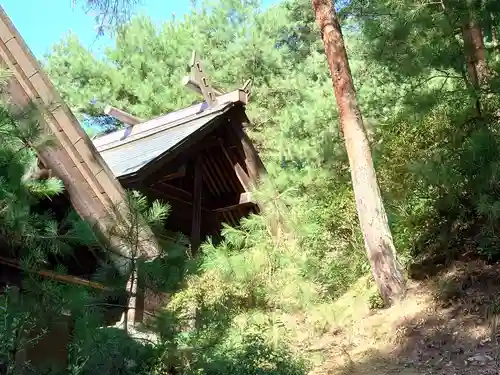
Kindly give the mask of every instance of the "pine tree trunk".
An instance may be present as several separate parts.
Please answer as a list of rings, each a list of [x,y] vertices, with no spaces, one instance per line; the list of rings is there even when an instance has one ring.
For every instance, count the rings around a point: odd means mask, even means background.
[[[465,53],[469,78],[473,87],[478,88],[484,83],[488,75],[487,66],[485,56],[485,48],[482,31],[480,25],[472,19],[464,25],[462,29],[462,37],[463,35]]]
[[[358,215],[368,257],[371,265],[374,278],[383,299],[387,305],[404,296],[405,290],[405,281],[401,268],[396,259],[396,253],[381,196],[372,159],[370,147],[358,104],[339,22],[331,0],[312,0],[313,8],[316,14],[316,19],[321,31],[333,83],[340,119],[341,130],[344,137],[351,170],[351,175]]]

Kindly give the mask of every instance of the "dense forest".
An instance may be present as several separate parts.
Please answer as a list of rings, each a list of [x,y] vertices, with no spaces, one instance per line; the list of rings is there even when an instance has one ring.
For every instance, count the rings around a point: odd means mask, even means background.
[[[16,374],[19,347],[30,347],[53,325],[52,317],[64,310],[76,319],[64,370],[56,366],[33,370],[28,362],[21,367],[40,374],[286,374],[286,375],[368,373],[377,366],[366,358],[371,349],[379,350],[377,357],[394,355],[377,347],[384,339],[400,343],[400,330],[393,331],[380,322],[370,334],[361,333],[362,321],[397,314],[398,305],[389,307],[370,271],[375,263],[366,253],[369,246],[356,204],[345,124],[340,124],[345,113],[337,107],[324,42],[311,1],[288,0],[263,8],[258,0],[223,0],[193,5],[192,11],[182,18],[173,17],[160,25],[141,15],[113,24],[114,45],[97,57],[79,42],[78,35],[66,35],[42,62],[46,71],[91,138],[124,125],[103,113],[106,105],[112,105],[141,118],[151,118],[200,102],[202,98],[181,85],[192,50],[200,52],[214,85],[229,92],[252,79],[252,93],[247,112],[252,124],[247,129],[269,172],[255,193],[268,209],[262,214],[245,218],[239,227],[224,227],[223,240],[218,244],[206,240],[199,253],[192,258],[181,237],[163,244],[162,259],[147,270],[157,287],[170,294],[169,304],[145,327],[153,336],[139,340],[128,337],[122,329],[103,329],[103,305],[121,304],[118,289],[125,282],[105,257],[107,245],[74,213],[56,213],[51,204],[65,188],[55,176],[41,181],[29,177],[36,163],[32,146],[48,143],[52,140],[44,135],[38,124],[36,111],[12,113],[5,104],[0,109],[0,228],[4,246],[14,250],[24,275],[22,288],[28,292],[20,299],[14,286],[0,295],[0,374]],[[434,278],[437,272],[448,272],[456,262],[479,264],[492,273],[500,259],[500,47],[496,33],[500,31],[500,6],[495,1],[352,0],[336,4],[358,101],[390,229],[389,235],[405,277],[409,280],[409,297],[398,306],[407,313],[428,294],[433,304],[444,309],[471,295],[465,291],[478,283],[498,284],[498,277],[485,281],[469,268],[464,272],[467,282],[439,273],[435,284],[417,284]],[[99,281],[113,279],[116,284],[104,293],[40,278],[36,269],[53,269],[58,275],[66,272],[59,259],[73,259],[79,246],[88,246],[100,255]],[[156,232],[169,213],[168,203],[156,202],[150,207],[142,196],[131,194],[129,203],[134,211],[140,211]],[[466,311],[479,314],[496,344],[496,315],[500,314],[498,291],[482,299],[476,310]],[[455,358],[474,358],[476,348],[469,353],[465,344],[444,353],[424,340],[427,350],[434,348],[438,359],[451,353],[432,373],[453,373]],[[496,374],[499,354],[482,354],[483,374]],[[268,225],[276,216],[282,219],[287,229],[277,240]],[[420,360],[400,365],[417,370],[433,361],[420,353]],[[43,329],[27,341],[18,332]],[[375,373],[403,373],[387,367]],[[363,345],[373,339],[374,346],[361,353]],[[362,361],[368,372],[355,372]],[[194,326],[189,324],[194,309],[197,312]]]

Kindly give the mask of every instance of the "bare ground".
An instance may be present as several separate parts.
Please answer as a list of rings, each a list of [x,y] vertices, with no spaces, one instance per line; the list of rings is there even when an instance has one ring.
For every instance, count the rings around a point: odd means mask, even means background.
[[[366,294],[367,283],[361,284],[336,302],[332,312],[335,316],[334,323],[328,325],[322,335],[302,339],[303,349],[313,356],[321,353],[310,375],[323,375],[400,374],[407,375],[422,374],[473,375],[500,374],[500,264],[489,265],[482,261],[456,262],[452,267],[435,275],[432,279],[410,283],[407,299],[390,308],[372,311],[368,309]]]

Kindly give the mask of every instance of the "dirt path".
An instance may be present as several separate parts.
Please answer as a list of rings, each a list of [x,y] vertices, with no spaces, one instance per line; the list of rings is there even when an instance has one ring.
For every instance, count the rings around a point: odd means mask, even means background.
[[[448,270],[437,275],[431,280],[411,283],[407,299],[400,304],[385,310],[370,311],[366,308],[356,308],[356,302],[352,302],[357,296],[346,296],[343,302],[348,304],[351,309],[345,308],[346,316],[338,321],[338,329],[318,338],[318,342],[328,340],[325,361],[311,372],[311,375],[330,374],[340,375],[383,374],[483,375],[490,374],[500,375],[500,265],[488,265],[480,261],[458,263]]]

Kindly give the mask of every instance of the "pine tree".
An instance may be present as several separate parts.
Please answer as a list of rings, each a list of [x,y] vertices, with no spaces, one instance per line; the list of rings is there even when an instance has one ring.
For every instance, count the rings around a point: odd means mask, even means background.
[[[333,4],[329,1],[313,0],[313,6],[318,24],[322,34],[335,92],[340,118],[341,128],[345,141],[350,167],[359,220],[374,278],[383,299],[386,303],[390,304],[404,295],[405,291],[405,284],[401,268],[397,260],[394,246],[374,168],[368,139],[357,100],[346,51],[341,30]]]
[[[135,7],[139,2],[139,0],[72,0],[74,6],[77,4],[81,5],[88,14],[95,17],[97,31],[99,36],[109,29],[113,29],[129,20],[132,12]]]

